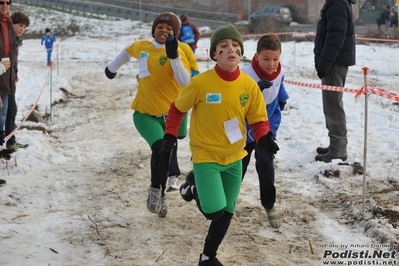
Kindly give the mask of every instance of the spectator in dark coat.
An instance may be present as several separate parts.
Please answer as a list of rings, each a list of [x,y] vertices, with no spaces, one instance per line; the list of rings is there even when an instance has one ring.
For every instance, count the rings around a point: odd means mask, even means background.
[[[321,10],[320,18],[317,25],[317,29],[314,46],[314,54],[315,66],[318,76],[321,80],[323,85],[329,85],[333,86],[344,87],[349,66],[355,65],[355,44],[356,44],[352,5],[356,4],[356,0],[330,0],[325,2]],[[314,159],[317,161],[331,162],[332,159],[340,159],[344,161],[347,159],[347,138],[346,117],[343,104],[343,92],[322,90],[323,109],[326,121],[326,126],[330,140],[329,147],[320,147],[316,150],[318,154]]]
[[[390,27],[394,26],[398,26],[398,16],[396,11],[395,13],[395,7],[393,7],[395,6],[391,7],[390,16],[389,14],[390,20]]]
[[[16,69],[17,64],[16,47],[16,37],[14,31],[13,24],[10,18],[9,9],[10,11],[11,0],[6,0],[0,8],[0,61],[10,61],[8,67],[2,75],[0,75],[0,147],[3,145],[5,136],[5,123],[7,114],[8,104],[8,96],[15,93],[15,83],[17,70]]]
[[[18,55],[19,47],[22,46],[22,40],[21,35],[25,32],[26,28],[30,25],[30,20],[27,14],[21,11],[14,11],[11,16],[11,19],[13,23],[14,30],[16,37],[16,42],[17,46],[16,49],[17,63],[18,65]],[[15,123],[17,112],[18,110],[16,100],[15,93],[8,96],[8,106],[6,119],[5,126],[5,133],[8,137],[14,130],[16,126]],[[16,141],[15,133],[7,140],[6,144],[6,148],[10,150],[15,150],[21,148],[26,148],[29,144],[23,144]],[[16,76],[15,83],[19,81],[18,75],[18,71]],[[16,68],[18,70],[18,69],[17,65]]]
[[[190,22],[187,14],[184,14],[180,16],[181,22],[181,27],[178,38],[179,40],[188,44],[191,48],[194,54],[197,47],[197,42],[199,41],[200,37],[200,33],[196,25]]]
[[[389,5],[387,5],[386,8],[383,13],[384,15],[384,19],[386,28],[388,28],[389,27],[391,22],[390,17],[391,9]]]
[[[386,24],[385,25],[387,29],[390,25],[391,23],[390,12],[391,14],[391,9],[389,5],[387,5],[385,10],[381,12],[380,16],[377,20],[378,29],[380,30],[380,26],[384,24]]]

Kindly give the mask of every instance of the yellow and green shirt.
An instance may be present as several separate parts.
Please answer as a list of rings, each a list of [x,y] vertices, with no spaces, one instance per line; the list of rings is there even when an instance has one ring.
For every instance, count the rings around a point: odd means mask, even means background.
[[[262,95],[257,84],[250,76],[245,73],[241,72],[236,80],[232,81],[223,80],[216,72],[214,68],[192,78],[189,84],[175,101],[175,106],[180,112],[185,113],[192,109],[190,124],[190,145],[192,153],[192,163],[215,162],[222,165],[226,165],[242,159],[248,153],[244,150],[246,139],[246,131],[245,116],[251,125],[263,121],[267,121],[266,106]],[[229,139],[226,133],[225,122],[236,118],[238,122],[239,133],[242,138],[232,143]]]
[[[190,46],[187,44],[180,41],[179,42],[179,49],[180,47],[183,51],[188,61],[189,61],[191,72],[190,71],[191,76],[194,76],[198,74],[199,72],[199,67],[195,56]]]
[[[179,95],[182,88],[175,79],[172,67],[166,55],[165,47],[160,48],[156,48],[152,42],[147,40],[141,40],[133,43],[133,44],[126,48],[127,53],[138,60],[139,68],[139,75],[140,81],[138,84],[138,91],[135,98],[132,103],[131,108],[141,113],[157,116],[166,114],[168,112],[170,105]],[[179,56],[183,65],[186,69],[189,74],[190,72],[190,65],[183,51],[179,47],[178,50]]]

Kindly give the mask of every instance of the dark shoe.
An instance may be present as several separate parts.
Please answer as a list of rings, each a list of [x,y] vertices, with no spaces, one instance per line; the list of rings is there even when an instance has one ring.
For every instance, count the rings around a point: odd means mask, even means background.
[[[6,145],[7,149],[10,148],[14,149],[15,150],[19,149],[20,148],[24,148],[28,147],[28,144],[23,144],[16,142],[14,143],[7,143]]]
[[[14,152],[9,149],[2,149],[4,150],[0,150],[0,158],[2,158],[6,160],[10,160],[11,158],[11,154]]]
[[[155,188],[154,188],[150,186],[148,189],[147,208],[150,212],[157,213],[160,211],[161,207],[161,193],[162,193],[161,189]]]
[[[211,258],[208,260],[206,260],[202,261],[201,258],[202,254],[201,253],[199,260],[198,266],[222,266],[224,265],[220,263],[216,257]]]
[[[161,207],[158,213],[158,216],[161,218],[165,218],[167,214],[168,210],[168,208],[166,202],[166,194],[162,196],[161,201]]]
[[[345,161],[347,160],[347,156],[346,154],[342,156],[335,156],[328,153],[324,154],[320,154],[315,157],[315,160],[318,161],[322,161],[328,163],[332,161],[334,159],[342,159],[340,160]]]
[[[1,154],[11,154],[15,152],[16,150],[13,148],[7,147],[7,148],[0,151]]]
[[[328,147],[318,147],[316,150],[317,154],[324,154],[328,153],[329,149]]]
[[[5,184],[6,186],[6,181],[2,179],[0,179],[0,187],[4,186]]]
[[[194,173],[195,172],[191,171],[186,175],[185,181],[180,187],[179,192],[180,190],[180,194],[185,201],[191,201],[194,199],[194,195],[192,193],[191,187],[196,184],[195,183],[194,177]]]

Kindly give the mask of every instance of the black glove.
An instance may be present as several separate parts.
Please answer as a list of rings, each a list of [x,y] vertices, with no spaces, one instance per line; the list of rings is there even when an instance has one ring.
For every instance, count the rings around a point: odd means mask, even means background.
[[[164,143],[160,151],[160,159],[159,166],[160,170],[164,172],[168,172],[169,171],[169,167],[170,157],[173,150],[177,143],[177,138],[174,136],[170,134],[165,134],[164,137],[165,142]]]
[[[274,142],[273,134],[270,130],[268,134],[261,137],[258,143],[258,146],[265,151],[270,153],[272,154],[276,154],[279,149],[278,145]]]
[[[320,72],[318,70],[317,75],[320,79],[323,79],[326,75],[326,73]]]
[[[280,110],[283,111],[285,106],[287,102],[285,101],[278,101],[279,107],[280,105]]]
[[[174,36],[169,32],[169,36],[166,40],[166,42],[165,44],[167,57],[170,59],[176,59],[178,56],[178,41],[176,37]]]
[[[23,42],[23,41],[20,37],[16,37],[16,43],[18,47],[22,46]]]
[[[114,73],[109,70],[107,66],[105,69],[105,75],[106,75],[108,79],[114,79],[117,73]]]
[[[270,88],[273,84],[273,83],[267,80],[259,80],[257,83],[261,91],[263,91],[265,89]]]

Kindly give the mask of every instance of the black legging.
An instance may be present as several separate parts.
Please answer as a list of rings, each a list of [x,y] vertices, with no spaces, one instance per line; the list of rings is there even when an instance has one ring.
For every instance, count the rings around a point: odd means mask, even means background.
[[[213,220],[210,225],[208,230],[208,234],[205,240],[205,246],[204,244],[203,254],[209,257],[215,257],[217,253],[218,248],[225,236],[229,227],[233,214],[228,212],[224,211],[223,215],[218,219],[217,220]]]
[[[164,139],[157,140],[151,147],[152,152],[151,157],[151,187],[158,188],[162,187],[162,196],[164,193],[166,188],[166,184],[168,176],[168,172],[166,172],[160,171],[160,165],[159,167],[160,159],[160,151],[164,143]]]
[[[197,206],[201,212],[207,219],[212,220],[208,230],[208,234],[205,240],[205,243],[203,253],[204,254],[209,257],[215,257],[219,246],[224,238],[226,234],[230,224],[233,213],[228,212],[223,209],[213,213],[203,213],[199,200],[198,195],[194,187],[194,198],[197,204]]]
[[[255,157],[256,161],[255,164],[258,175],[259,182],[261,203],[264,208],[269,209],[273,208],[276,200],[276,190],[274,185],[275,175],[273,162],[274,156],[261,149],[255,142],[246,145],[245,149],[248,153],[247,157],[244,157],[242,161],[243,165],[243,173],[242,177],[243,179],[250,161],[251,157],[252,151],[255,150]]]
[[[170,157],[169,172],[168,176],[178,176],[181,174],[178,163],[177,159],[177,155],[178,141],[173,149]]]

